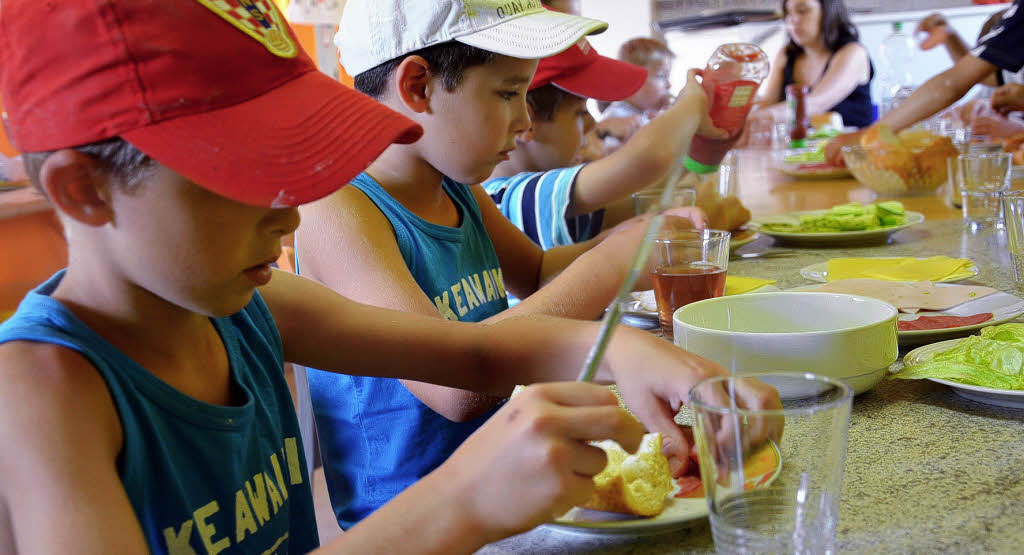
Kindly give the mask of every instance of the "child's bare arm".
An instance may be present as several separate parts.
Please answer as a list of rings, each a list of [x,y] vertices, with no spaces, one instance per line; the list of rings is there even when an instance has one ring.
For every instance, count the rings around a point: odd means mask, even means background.
[[[599,209],[636,191],[654,184],[668,173],[674,162],[687,152],[693,134],[700,129],[705,135],[714,136],[716,131],[711,125],[707,115],[708,106],[706,95],[691,70],[687,83],[674,104],[664,112],[634,134],[624,146],[607,156],[584,166],[577,175],[572,201],[569,207],[569,214],[583,214]]]
[[[305,225],[298,232],[298,260],[302,273],[350,299],[367,304],[441,319],[438,309],[424,293],[411,274],[400,252],[391,226],[387,219],[363,193],[354,187],[346,187],[337,193],[301,209]],[[500,402],[500,398],[478,393],[407,380],[402,384],[422,402],[438,413],[453,421],[462,422],[479,416]]]
[[[587,444],[587,440],[614,439],[631,451],[635,449],[643,432],[638,422],[618,407],[615,397],[605,388],[591,384],[561,383],[528,387],[468,439],[443,465],[321,550],[325,553],[470,553],[488,542],[532,528],[584,501],[593,489],[592,476],[604,468],[604,453]]]
[[[139,524],[118,475],[116,460],[122,441],[118,416],[101,375],[83,357],[66,348],[53,345],[23,342],[10,342],[0,346],[0,421],[0,494],[0,504],[5,505],[10,519],[8,527],[0,523],[0,551],[11,545],[20,553],[147,553],[147,547]],[[6,528],[13,537],[3,537]]]
[[[976,84],[998,68],[994,65],[973,55],[964,55],[952,67],[931,78],[915,91],[896,108],[879,120],[878,124],[886,124],[896,133],[942,110],[961,98]]]
[[[598,332],[598,323],[530,315],[511,316],[492,323],[460,323],[355,303],[310,280],[283,272],[276,272],[272,281],[260,290],[281,332],[286,360],[333,372],[416,380],[496,395],[508,395],[515,385],[575,379]],[[693,385],[705,377],[728,373],[722,366],[687,352],[646,332],[624,326],[617,329],[597,376],[598,383],[617,382],[626,403],[649,430],[664,433],[667,453],[674,454],[684,466],[691,445],[673,420]],[[759,392],[756,397],[768,402],[778,398],[774,392]]]

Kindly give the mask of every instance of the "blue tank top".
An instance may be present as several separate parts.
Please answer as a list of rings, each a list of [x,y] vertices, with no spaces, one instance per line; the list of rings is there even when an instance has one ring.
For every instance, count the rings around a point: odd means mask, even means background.
[[[345,530],[399,494],[403,490],[438,466],[497,409],[465,423],[452,422],[423,404],[396,379],[333,374],[309,368],[307,377],[332,504],[341,527]],[[481,321],[509,307],[497,255],[482,221],[479,206],[468,187],[445,178],[442,186],[461,214],[461,226],[453,228],[427,222],[401,205],[364,172],[351,183],[365,193],[391,222],[404,261],[425,294],[432,300],[442,316],[451,320]]]
[[[874,68],[869,58],[869,78],[867,82],[856,86],[854,90],[844,99],[827,111],[835,111],[842,116],[844,125],[861,128],[869,126],[875,120],[874,109],[871,99],[870,86],[874,76]],[[785,87],[795,82],[794,71],[796,59],[790,55],[783,70],[783,81],[780,102],[785,101]],[[850,39],[840,44],[836,49],[836,52],[845,45],[857,41]],[[826,64],[823,74],[827,71],[835,53],[833,52]]]
[[[295,412],[282,367],[282,344],[272,317],[258,293],[243,310],[229,317],[211,319],[226,348],[235,385],[248,398],[243,406],[214,406],[186,396],[138,365],[86,325],[51,295],[65,274],[63,270],[26,296],[14,315],[0,326],[0,343],[17,340],[50,343],[73,349],[87,358],[104,379],[120,419],[124,440],[118,463],[119,474],[152,553],[306,553],[319,545],[310,487]]]

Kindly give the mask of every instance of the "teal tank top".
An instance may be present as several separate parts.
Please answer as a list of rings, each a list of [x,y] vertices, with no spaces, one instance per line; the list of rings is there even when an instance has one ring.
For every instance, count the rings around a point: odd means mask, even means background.
[[[312,498],[294,406],[283,373],[283,347],[274,321],[258,292],[243,310],[229,317],[211,319],[226,348],[235,385],[247,398],[242,406],[216,406],[188,397],[144,369],[87,326],[51,295],[65,274],[63,270],[26,296],[13,316],[0,326],[0,343],[18,340],[51,343],[75,350],[88,359],[105,380],[121,422],[124,440],[119,460],[119,474],[152,553],[178,554],[251,553],[306,553],[319,545]]]

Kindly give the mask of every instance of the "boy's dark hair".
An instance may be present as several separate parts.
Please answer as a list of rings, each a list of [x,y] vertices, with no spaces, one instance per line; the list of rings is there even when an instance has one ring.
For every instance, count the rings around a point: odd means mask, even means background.
[[[552,84],[547,84],[527,92],[526,99],[528,104],[532,110],[535,119],[545,121],[552,121],[558,108],[565,99],[575,95],[570,94],[563,90]]]
[[[491,63],[498,57],[495,53],[455,41],[450,41],[414,51],[381,64],[354,76],[354,85],[357,90],[379,101],[383,96],[389,79],[402,60],[411,55],[417,55],[424,58],[447,91],[452,91],[460,84],[465,70],[472,67]]]
[[[132,192],[153,168],[154,160],[130,143],[118,137],[108,139],[72,148],[77,151],[88,155],[98,161],[101,170],[106,172],[127,192]],[[22,155],[26,172],[36,188],[43,191],[39,178],[39,172],[43,162],[56,151],[26,153]]]
[[[821,0],[821,24],[820,31],[824,43],[830,52],[835,52],[849,42],[856,42],[859,38],[859,34],[852,22],[844,0]],[[785,48],[786,57],[790,60],[794,60],[803,52],[803,48],[790,38]],[[786,0],[782,0],[782,10],[784,19],[787,13]]]

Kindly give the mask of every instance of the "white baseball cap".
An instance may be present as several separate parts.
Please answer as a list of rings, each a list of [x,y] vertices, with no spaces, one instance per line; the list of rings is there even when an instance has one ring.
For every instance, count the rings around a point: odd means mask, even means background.
[[[341,63],[349,75],[355,76],[388,61],[419,49],[453,40],[488,51],[517,58],[539,59],[564,51],[584,36],[604,31],[609,24],[601,21],[549,10],[543,7],[540,0],[348,0],[344,8],[339,30],[334,41],[339,50]]]

